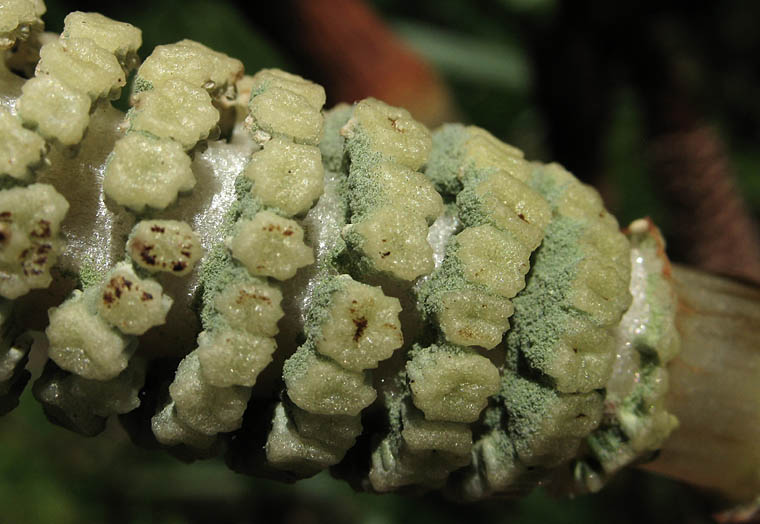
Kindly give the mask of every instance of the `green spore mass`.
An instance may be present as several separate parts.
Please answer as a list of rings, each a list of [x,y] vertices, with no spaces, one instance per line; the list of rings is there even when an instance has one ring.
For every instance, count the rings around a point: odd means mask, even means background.
[[[201,319],[204,326],[211,326],[217,321],[216,317],[217,313],[212,300],[222,291],[230,285],[236,282],[244,281],[251,278],[245,268],[235,263],[228,251],[222,246],[215,246],[207,256],[201,270],[201,282],[203,291]]]
[[[83,290],[100,283],[104,276],[93,264],[83,263],[80,269],[79,276],[79,280]]]
[[[563,328],[570,318],[583,317],[585,313],[573,310],[567,303],[567,294],[576,275],[574,269],[583,258],[583,254],[578,247],[578,242],[581,232],[581,226],[577,221],[560,218],[551,223],[546,233],[542,247],[533,255],[532,266],[525,289],[513,301],[515,313],[511,319],[512,329],[508,332],[506,340],[510,362],[517,362],[523,357],[538,370],[545,369],[554,357],[554,348],[563,334]],[[550,377],[546,377],[549,383],[553,381]]]
[[[322,156],[323,164],[326,170],[337,172],[342,172],[345,167],[345,139],[340,133],[340,129],[347,123],[351,116],[352,108],[350,105],[345,104],[334,107],[325,116],[324,137],[319,146]]]
[[[461,148],[461,144],[465,137],[466,127],[460,124],[446,124],[432,134],[433,149],[424,172],[433,183],[439,193],[450,199],[459,193],[462,189],[462,183],[460,179],[460,167],[462,163],[464,153]]]
[[[345,287],[350,280],[345,278],[337,277],[325,279],[317,285],[311,297],[311,305],[304,327],[305,333],[313,339],[320,336],[321,327],[327,319],[329,314],[329,308],[332,295]]]
[[[371,149],[370,141],[359,127],[343,143],[350,160],[348,175],[348,194],[351,212],[351,222],[357,221],[381,203],[381,189],[373,179],[372,174],[372,168],[384,160],[381,154]]]

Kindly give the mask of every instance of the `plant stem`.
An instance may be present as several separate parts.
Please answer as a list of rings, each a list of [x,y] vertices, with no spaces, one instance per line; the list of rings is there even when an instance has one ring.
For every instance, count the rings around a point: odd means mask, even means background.
[[[679,298],[679,308],[676,323],[682,338],[681,354],[669,364],[670,388],[667,400],[668,409],[679,418],[680,426],[665,443],[660,456],[644,468],[699,486],[718,491],[732,499],[749,500],[760,496],[760,288],[678,266],[673,266],[673,283]]]

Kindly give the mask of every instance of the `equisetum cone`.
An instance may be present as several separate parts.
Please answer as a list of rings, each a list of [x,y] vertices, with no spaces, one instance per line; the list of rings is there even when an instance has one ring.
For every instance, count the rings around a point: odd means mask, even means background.
[[[110,415],[118,415],[135,442],[162,447],[186,461],[222,455],[235,471],[287,480],[303,478],[328,468],[357,488],[379,492],[439,489],[462,500],[523,493],[541,483],[569,493],[596,491],[621,467],[651,459],[665,442],[665,451],[653,467],[748,499],[758,492],[757,455],[746,469],[757,435],[756,343],[731,325],[704,333],[716,303],[746,317],[742,332],[757,331],[757,297],[714,302],[711,280],[678,269],[673,280],[657,228],[643,219],[622,232],[596,192],[558,165],[529,162],[522,152],[476,127],[448,123],[432,133],[403,109],[372,99],[323,111],[325,90],[304,78],[273,69],[246,76],[241,62],[189,40],[158,47],[139,65],[140,30],[93,13],[70,13],[60,36],[41,33],[44,5],[36,0],[12,0],[0,8],[0,176],[0,323],[0,409],[10,412],[31,375],[24,368],[35,339],[47,346],[48,363],[32,389],[51,421],[88,436],[100,433]],[[704,408],[729,417],[714,426],[742,437],[714,443],[735,459],[720,463],[739,472],[734,477],[711,474],[715,457],[692,444],[706,432]],[[131,108],[125,115],[110,105],[133,74]],[[668,367],[684,338],[687,350]],[[704,360],[720,350],[725,359]]]

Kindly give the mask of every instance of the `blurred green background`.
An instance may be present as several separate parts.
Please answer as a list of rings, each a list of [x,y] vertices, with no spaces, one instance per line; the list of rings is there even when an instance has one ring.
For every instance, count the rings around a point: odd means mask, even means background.
[[[451,92],[459,119],[485,128],[525,150],[527,158],[561,161],[589,182],[600,185],[621,224],[648,214],[668,229],[668,210],[662,205],[656,182],[648,173],[648,139],[655,133],[647,94],[659,87],[656,68],[645,75],[650,62],[665,61],[679,71],[679,89],[688,96],[697,118],[713,126],[728,148],[729,164],[753,215],[760,216],[760,69],[757,61],[760,39],[754,21],[760,19],[760,2],[732,0],[701,8],[690,2],[515,0],[435,1],[376,0],[369,2],[396,35],[436,69]],[[292,486],[244,477],[228,471],[220,460],[184,465],[164,453],[142,450],[132,445],[114,420],[105,434],[88,440],[49,424],[27,390],[18,409],[0,421],[0,523],[165,522],[380,523],[405,522],[571,523],[580,522],[711,522],[710,514],[721,506],[721,500],[684,485],[633,470],[620,475],[601,494],[569,500],[555,500],[540,489],[524,499],[458,506],[435,495],[414,498],[357,494],[325,474]],[[154,46],[189,37],[243,60],[249,73],[264,67],[280,67],[312,77],[316,65],[308,60],[308,51],[293,45],[299,26],[283,24],[282,12],[288,5],[181,0],[135,1],[127,3],[48,1],[47,28],[60,33],[67,11],[94,10],[143,29],[143,59]],[[566,57],[566,69],[552,68],[553,56]],[[652,35],[647,48],[638,38],[642,26]],[[565,118],[566,111],[580,116]]]
[[[453,503],[435,494],[417,497],[355,493],[348,485],[325,474],[291,485],[247,477],[228,470],[221,459],[185,464],[160,451],[149,451],[134,447],[114,419],[104,434],[88,439],[48,423],[28,388],[18,409],[0,420],[0,520],[3,524],[42,523],[70,524],[91,523],[196,523],[347,524],[354,523],[381,524],[401,523],[432,524],[486,523],[493,524],[543,523],[562,524],[607,522],[622,523],[709,523],[719,501],[681,484],[636,470],[623,472],[599,494],[569,499],[554,499],[540,488],[524,499],[496,500],[467,505]]]

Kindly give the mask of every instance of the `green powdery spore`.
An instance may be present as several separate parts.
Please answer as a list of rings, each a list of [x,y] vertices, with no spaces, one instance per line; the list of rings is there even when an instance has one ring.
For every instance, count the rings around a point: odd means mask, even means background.
[[[233,203],[228,212],[222,225],[223,231],[227,234],[231,234],[237,223],[242,220],[252,220],[258,212],[262,210],[264,206],[261,203],[252,193],[253,181],[243,175],[239,175],[235,181],[235,189],[237,200]],[[268,209],[287,218],[289,216],[274,208]]]
[[[251,100],[267,91],[271,84],[271,82],[264,81],[260,83],[253,89],[250,91],[249,105]]]
[[[322,355],[318,352],[312,339],[307,339],[284,363],[282,376],[285,382],[296,379],[308,371],[310,358],[313,354],[318,359],[329,360],[329,358]]]
[[[350,229],[342,233],[341,242],[337,243],[333,251],[334,255],[332,258],[334,267],[341,273],[347,273],[358,279],[365,275],[375,275],[378,273],[371,261],[366,257],[362,255],[365,238],[354,230]]]
[[[233,259],[228,249],[222,244],[214,245],[207,255],[200,269],[200,281],[202,292],[202,308],[200,313],[202,324],[206,330],[218,324],[218,313],[213,305],[215,297],[228,286],[236,282],[253,279],[245,268]],[[220,228],[224,237],[232,234],[238,221],[242,219],[252,219],[261,208],[261,204],[253,197],[251,191],[253,181],[240,174],[235,181],[235,190],[237,199],[226,213]]]
[[[332,245],[329,249],[324,258],[319,257],[317,261],[318,266],[327,272],[345,272],[340,269],[342,264],[341,260],[347,257],[348,248],[345,241],[342,236],[338,235],[331,239]],[[348,223],[350,213],[348,205],[348,184],[347,179],[343,178],[340,181],[336,190],[338,196],[340,209],[342,216],[342,225]]]
[[[323,162],[340,163],[339,170],[335,171],[346,175],[345,182],[341,183],[340,192],[341,200],[346,204],[346,221],[354,223],[360,221],[362,217],[380,204],[381,190],[377,185],[372,183],[370,172],[372,166],[383,160],[382,156],[369,148],[368,139],[356,128],[348,141],[339,134],[340,127],[344,125],[343,118],[350,118],[353,108],[348,106],[339,112],[333,112],[330,116],[330,128],[326,129],[325,136],[322,143],[333,150],[328,150],[333,160],[323,158]],[[329,263],[340,272],[348,273],[354,276],[374,274],[375,268],[368,258],[361,254],[365,238],[352,230],[348,230],[335,245],[328,257]],[[337,149],[338,142],[345,147],[340,154]]]
[[[507,431],[522,461],[531,465],[538,465],[552,467],[573,457],[582,438],[597,426],[601,417],[603,406],[603,396],[597,392],[573,394],[562,394],[553,389],[506,372],[502,379],[502,391],[500,395],[507,414]]]
[[[332,295],[344,288],[351,279],[344,276],[337,276],[335,277],[329,277],[321,281],[314,290],[311,296],[311,300],[304,327],[304,331],[311,340],[318,338],[321,332],[321,328],[328,316]]]
[[[506,432],[502,431],[492,431],[488,437],[494,447],[504,459],[502,461],[503,466],[509,464],[505,469],[505,476],[517,475],[525,469],[520,463],[516,452],[514,443]]]
[[[436,189],[445,198],[451,198],[462,190],[462,183],[459,178],[459,171],[463,156],[462,143],[466,138],[466,127],[461,124],[445,124],[432,134],[432,152],[425,167],[424,172],[434,185]]]
[[[630,333],[624,330],[639,358],[639,364],[628,372],[638,374],[638,380],[630,391],[622,398],[608,392],[606,403],[612,412],[607,414],[604,424],[587,438],[588,453],[577,461],[573,467],[575,490],[581,492],[598,492],[616,471],[636,460],[647,460],[677,425],[676,419],[664,408],[663,397],[667,391],[664,366],[678,351],[678,335],[672,328],[676,304],[669,282],[662,274],[663,268],[659,253],[660,245],[651,232],[629,235],[633,250],[632,259],[644,255],[643,262],[648,271],[643,282],[647,306],[646,329]],[[635,273],[633,286],[638,287]],[[636,302],[637,298],[634,302],[633,308],[641,307]],[[634,308],[632,314],[638,314]]]
[[[535,441],[542,440],[550,435],[542,435],[544,418],[549,404],[556,401],[558,395],[554,390],[510,373],[505,373],[502,378],[502,389],[499,395],[507,415],[507,431],[516,448],[530,453],[532,445]]]
[[[404,429],[404,414],[406,410],[414,409],[406,383],[407,377],[402,371],[394,379],[398,385],[398,390],[386,392],[384,404],[388,415],[388,431],[372,452],[372,465],[369,477],[373,487],[382,491],[404,487],[424,491],[441,487],[450,473],[462,464],[452,464],[450,453],[440,452],[434,449],[415,451],[408,448],[402,433]],[[384,458],[388,455],[393,456],[391,469],[385,468]]]
[[[406,368],[415,406],[425,413],[425,417],[430,420],[470,423],[477,421],[482,411],[487,405],[487,399],[499,390],[499,370],[486,358],[473,349],[446,343],[440,343],[424,347],[417,343],[409,352]]]
[[[346,148],[350,157],[350,162],[348,180],[348,192],[351,215],[351,221],[355,223],[361,221],[363,217],[382,204],[382,189],[375,179],[373,171],[376,166],[383,161],[383,156],[370,148],[368,139],[358,128],[346,142]]]
[[[540,371],[546,367],[552,358],[555,345],[560,341],[563,327],[573,318],[588,318],[587,314],[573,308],[568,304],[567,295],[576,276],[576,267],[583,259],[583,254],[577,246],[583,230],[582,225],[577,221],[562,217],[556,217],[547,229],[542,246],[534,254],[532,264],[525,289],[512,301],[516,311],[511,320],[512,328],[507,334],[506,343],[513,362],[521,356],[526,357],[533,368]]]
[[[315,344],[308,338],[284,364],[282,376],[285,383],[288,396],[300,408],[313,413],[327,415],[356,415],[375,400],[375,391],[371,386],[370,372],[359,373],[348,370],[316,351]],[[318,369],[315,373],[313,366]]]
[[[656,369],[657,370],[659,365],[656,359],[649,358],[643,361],[639,371],[640,375],[639,381],[631,392],[621,403],[619,407],[619,413],[628,413],[635,416],[638,419],[651,415],[655,407],[651,402],[656,395],[657,386],[654,382]],[[641,426],[641,424],[632,426],[629,437],[633,437]],[[644,352],[642,359],[646,358]]]
[[[394,386],[386,390],[384,394],[384,403],[388,416],[389,434],[395,434],[400,440],[401,432],[403,430],[402,415],[402,405],[412,396],[408,386],[408,377],[406,372],[403,368],[393,377]]]
[[[137,75],[134,77],[133,90],[133,95],[144,91],[148,91],[154,89],[153,83]]]
[[[593,463],[587,460],[578,461],[578,464],[584,463],[586,468],[592,471],[598,468],[597,464],[601,466],[602,470],[606,472],[613,472],[626,463],[635,455],[629,444],[629,439],[622,431],[619,426],[614,425],[603,427],[591,434],[586,440],[592,455],[599,462]],[[580,466],[576,465],[573,467],[577,468]]]
[[[431,320],[433,316],[441,311],[441,296],[446,293],[452,291],[473,290],[489,296],[494,296],[484,285],[466,280],[461,261],[456,254],[459,246],[453,236],[447,244],[445,256],[441,264],[417,289],[417,308],[424,315],[426,319]]]
[[[456,203],[459,209],[459,217],[465,227],[473,227],[485,224],[490,224],[498,227],[490,217],[487,211],[483,209],[481,200],[476,194],[475,189],[478,183],[489,176],[485,173],[480,172],[476,176],[467,179],[464,189],[456,195]]]
[[[228,286],[237,282],[246,281],[262,281],[249,274],[246,268],[234,260],[226,246],[220,244],[213,247],[204,262],[200,272],[200,280],[203,291],[203,307],[201,313],[201,320],[205,329],[219,326],[219,316],[213,304],[214,298]],[[253,181],[241,173],[235,180],[235,193],[237,198],[226,213],[220,228],[224,236],[234,235],[236,229],[242,221],[251,220],[261,211],[266,208],[252,193]],[[266,207],[269,211],[289,219],[289,215],[276,208]]]
[[[475,353],[474,351],[457,345],[443,343],[441,344],[433,344],[428,346],[424,346],[420,344],[415,344],[409,351],[407,355],[409,361],[415,361],[415,367],[419,365],[424,365],[429,358],[438,353],[450,354],[454,356],[469,354]]]
[[[506,494],[518,494],[528,492],[539,482],[551,474],[552,468],[573,457],[584,435],[599,422],[602,410],[602,396],[596,392],[581,394],[561,394],[550,388],[519,376],[507,370],[502,377],[502,392],[491,400],[491,404],[481,416],[483,431],[473,446],[473,461],[471,466],[456,475],[454,484],[462,497],[471,500],[477,500],[493,493]]]
[[[485,293],[485,287],[470,283],[465,280],[461,262],[457,256],[458,244],[452,236],[447,245],[445,255],[441,265],[419,287],[417,291],[417,306],[426,318],[430,319],[441,310],[440,296],[447,292],[468,289],[481,289]]]
[[[128,129],[125,131],[128,133],[138,133],[142,134],[151,138],[160,138],[147,131],[139,129],[134,129],[134,119],[139,110],[133,106],[127,110],[124,118],[129,125]],[[138,91],[134,91],[134,95],[138,93]],[[152,91],[152,85],[151,88]]]
[[[387,416],[388,431],[384,438],[387,442],[393,454],[397,456],[401,447],[402,441],[401,431],[403,430],[402,411],[402,407],[405,401],[410,397],[410,393],[407,384],[408,379],[404,370],[401,370],[393,379],[397,387],[388,389],[383,395],[383,402]]]
[[[495,459],[501,463],[513,463],[516,469],[513,474],[500,477],[499,485],[489,487],[502,492],[509,485],[529,482],[524,466],[552,467],[573,457],[582,438],[595,428],[601,417],[603,398],[598,392],[579,394],[562,394],[554,390],[554,380],[543,372],[554,356],[554,350],[569,322],[589,319],[589,315],[574,308],[568,301],[578,266],[585,257],[579,242],[585,230],[584,222],[555,214],[542,243],[534,254],[525,289],[512,300],[516,311],[511,319],[512,327],[505,339],[507,358],[497,405],[492,405],[481,419],[490,432],[480,438],[508,442],[503,459]],[[562,196],[567,186],[543,175],[542,168],[536,168],[530,185],[552,203]],[[477,206],[469,206],[468,194],[463,194],[457,202],[472,221],[480,220]],[[485,449],[489,445],[484,441],[476,443],[476,449]],[[484,464],[476,464],[475,468],[484,476]],[[530,475],[540,474],[534,470]]]
[[[351,116],[353,108],[348,105],[340,105],[325,113],[324,130],[324,135],[319,145],[325,170],[335,172],[345,172],[345,154],[344,150],[345,140],[340,133],[340,129],[347,123]]]
[[[608,477],[635,459],[643,452],[647,450],[646,444],[636,444],[641,439],[647,437],[651,440],[663,440],[676,424],[675,419],[668,415],[662,406],[658,402],[658,381],[660,377],[656,373],[660,366],[653,352],[652,357],[642,364],[639,381],[631,393],[616,406],[614,418],[588,436],[587,443],[591,457],[583,457],[575,464],[578,486],[581,490],[597,491],[603,486]],[[580,475],[584,471],[597,473],[597,480],[593,484],[589,482],[587,475]],[[623,418],[628,421],[628,427],[621,426]]]
[[[201,320],[204,328],[208,329],[217,323],[218,313],[214,306],[214,298],[231,284],[252,279],[246,269],[233,260],[228,250],[222,245],[216,245],[208,254],[200,271],[200,281],[202,288],[203,307],[201,313]]]
[[[82,291],[90,287],[101,283],[105,274],[97,269],[91,262],[83,261],[80,266],[78,276]]]
[[[520,463],[514,444],[507,433],[502,429],[494,429],[484,435],[474,444],[472,454],[473,460],[471,466],[458,475],[458,482],[462,497],[466,500],[478,500],[489,494],[496,492],[504,496],[516,496],[529,492],[535,485],[535,479],[531,476],[526,475],[526,467]],[[535,469],[533,476],[541,474],[543,470]]]
[[[459,217],[462,223],[466,227],[473,227],[485,224],[489,224],[501,230],[504,230],[489,216],[489,212],[483,208],[483,203],[480,197],[476,193],[476,189],[478,185],[496,173],[496,170],[491,168],[483,169],[476,169],[471,164],[463,167],[463,188],[456,196],[456,204],[459,210]]]
[[[542,244],[534,254],[525,289],[513,301],[515,312],[512,318],[512,328],[506,338],[508,353],[508,361],[515,363],[524,358],[532,369],[539,374],[542,382],[554,386],[561,381],[565,383],[563,390],[567,391],[569,387],[586,388],[582,384],[584,376],[594,376],[595,383],[606,380],[603,375],[611,371],[611,354],[606,359],[602,353],[595,359],[587,359],[583,365],[594,367],[586,370],[582,377],[575,374],[562,376],[560,370],[552,370],[552,376],[548,376],[549,370],[556,367],[556,349],[570,326],[577,325],[598,326],[591,329],[602,329],[590,314],[573,306],[571,294],[574,289],[574,282],[581,276],[577,272],[589,254],[584,252],[582,239],[590,220],[569,218],[557,212],[557,204],[570,185],[579,183],[571,179],[566,183],[558,183],[544,166],[537,166],[531,177],[530,185],[545,197],[555,210],[553,219],[546,231]]]
[[[550,204],[556,210],[555,202],[559,199],[566,190],[568,186],[572,184],[572,180],[564,183],[559,183],[551,176],[547,176],[545,171],[549,167],[542,164],[535,164],[529,182],[530,187],[541,194]]]
[[[348,222],[350,215],[348,203],[349,199],[349,193],[347,176],[348,168],[348,161],[345,149],[345,140],[339,131],[350,118],[353,108],[348,105],[340,105],[325,113],[325,120],[324,135],[319,145],[322,156],[322,160],[325,171],[338,175],[338,183],[336,188],[336,205],[340,206],[340,210],[343,216],[343,224]],[[340,273],[341,259],[346,257],[347,246],[342,237],[331,238],[332,244],[325,256],[318,259],[316,264],[327,274],[334,272]]]
[[[502,404],[501,397],[498,395],[489,399],[489,405],[484,409],[480,419],[484,427],[491,429],[501,428],[505,427],[505,412]]]

